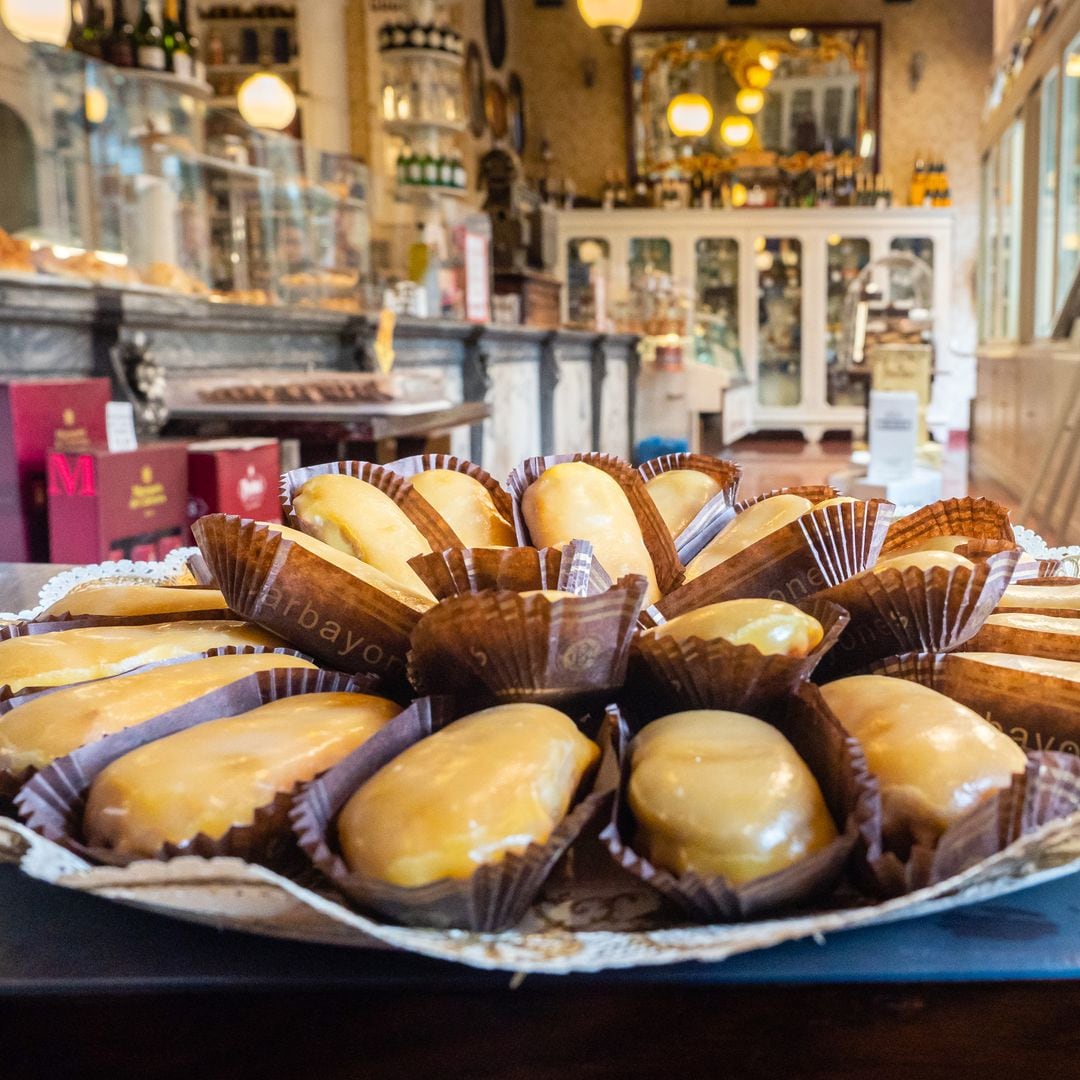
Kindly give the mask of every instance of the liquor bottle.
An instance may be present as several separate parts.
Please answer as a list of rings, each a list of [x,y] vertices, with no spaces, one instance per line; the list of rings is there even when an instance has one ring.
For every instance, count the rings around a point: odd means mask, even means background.
[[[439,155],[437,159],[437,183],[439,187],[453,188],[453,161],[449,154],[444,155]]]
[[[135,28],[136,59],[139,67],[147,70],[166,71],[166,55],[163,43],[163,36],[155,0],[141,0],[140,9],[140,16]]]
[[[99,59],[103,58],[106,34],[105,15],[103,8],[96,0],[76,0],[72,4],[72,24],[69,40],[70,46],[82,54]]]
[[[455,155],[453,166],[453,182],[456,189],[463,191],[467,189],[467,175],[463,160],[457,155]]]
[[[407,183],[414,186],[423,184],[423,168],[424,164],[422,156],[418,153],[410,153],[407,162]]]
[[[191,63],[191,77],[200,81],[205,81],[205,65],[202,58],[199,39],[192,30],[189,15],[189,5],[188,0],[180,0],[180,26],[186,40]]]
[[[224,44],[216,29],[213,29],[210,34],[207,45],[207,53],[206,64],[213,66],[218,66],[225,63],[225,53]]]
[[[409,183],[409,167],[411,154],[409,149],[406,145],[402,150],[397,158],[395,175],[396,181],[399,186]]]
[[[180,13],[178,0],[166,0],[163,24],[163,43],[166,50],[168,69],[173,71],[178,77],[190,79],[193,75],[193,63],[187,34],[184,29]]]
[[[433,154],[429,152],[424,155],[423,160],[423,184],[426,186],[437,186],[439,182],[439,172],[440,162],[437,154]]]
[[[127,18],[123,0],[112,0],[112,18],[110,32],[105,45],[105,58],[112,64],[119,67],[129,68],[135,66],[136,58],[134,40],[134,27]]]

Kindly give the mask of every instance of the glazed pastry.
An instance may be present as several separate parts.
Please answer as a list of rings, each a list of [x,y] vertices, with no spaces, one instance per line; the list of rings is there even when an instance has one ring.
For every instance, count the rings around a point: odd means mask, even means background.
[[[343,859],[351,870],[397,886],[419,886],[445,878],[467,879],[482,865],[501,862],[509,853],[520,853],[531,843],[544,844],[568,811],[573,796],[600,755],[596,745],[580,733],[568,716],[550,707],[531,704],[510,704],[483,710],[460,719],[403,751],[361,786],[343,808],[337,825]]]
[[[583,462],[565,462],[548,468],[523,493],[521,509],[535,547],[561,547],[575,538],[592,542],[597,560],[614,582],[628,573],[646,576],[649,586],[645,603],[652,603],[661,598],[654,567],[629,500],[617,481],[603,470]]]
[[[997,608],[1035,608],[1080,610],[1080,585],[1042,586],[1017,585],[1007,588]]]
[[[751,643],[764,655],[781,654],[794,657],[805,657],[823,638],[823,629],[819,621],[796,607],[785,602],[762,599],[737,599],[712,604],[687,612],[642,633],[645,638],[670,637],[680,642],[695,637],[706,641],[722,638],[737,646]]]
[[[884,676],[869,675],[843,678],[820,687],[823,699],[845,729],[861,743],[871,770],[881,783],[884,836],[891,851],[906,852],[914,843],[933,845],[941,833],[987,796],[1009,785],[1013,775],[1026,769],[1025,753],[1007,736],[969,708],[921,684]]]
[[[652,863],[677,875],[692,871],[702,876],[722,875],[737,886],[783,869],[820,850],[835,839],[837,831],[814,776],[784,736],[773,726],[745,714],[715,710],[695,710],[668,715],[649,724],[632,741],[628,801],[637,823],[634,847]]]
[[[814,509],[818,509],[836,505],[842,505],[856,503],[862,501],[854,497],[848,496],[836,496],[814,504]]]
[[[205,722],[143,745],[116,760],[99,773],[91,786],[84,816],[84,833],[90,845],[107,847],[122,854],[152,857],[166,844],[180,844],[202,834],[217,840],[232,827],[251,824],[257,810],[335,765],[401,711],[392,701],[366,694],[334,692],[302,694],[280,699],[239,715]]]
[[[434,606],[435,598],[421,581],[419,590],[408,588],[376,568],[353,556],[346,554],[314,537],[277,523],[260,523],[313,554],[395,599],[414,610],[423,612]]]
[[[82,587],[68,594],[49,608],[45,615],[69,614],[73,616],[133,616],[203,611],[225,610],[228,606],[220,591],[212,589],[180,589],[169,587],[122,584],[94,584]]]
[[[203,622],[193,620],[139,625],[118,625],[80,628],[11,638],[0,642],[0,678],[14,693],[28,687],[52,687],[108,677],[154,661],[172,659],[226,646],[263,646],[274,648],[285,645],[279,638],[255,625],[238,621],[218,620]]]
[[[31,699],[0,716],[0,768],[16,774],[29,767],[38,769],[90,742],[169,711],[215,689],[259,671],[284,668],[314,668],[312,663],[298,657],[269,652],[200,658],[156,668],[144,672],[97,680]]]
[[[647,481],[646,487],[673,537],[679,535],[707,502],[721,492],[722,486],[716,478],[695,469],[675,469],[656,475]]]
[[[986,624],[1005,627],[1037,633],[1060,634],[1076,636],[1080,637],[1080,618],[1065,616],[1049,616],[1031,612],[1014,611],[993,614],[986,620]]]
[[[533,596],[541,596],[550,601],[553,601],[575,597],[578,594],[560,590],[552,590],[529,590],[518,594],[524,597]]]
[[[432,552],[430,544],[399,506],[379,488],[356,477],[343,474],[321,474],[306,481],[293,499],[293,509],[305,530],[335,548],[359,559],[381,571],[400,584],[423,595],[427,588],[407,563],[411,557]]]
[[[694,580],[732,556],[795,520],[813,508],[810,501],[800,496],[791,494],[781,494],[760,501],[749,506],[740,513],[690,562],[684,580]]]
[[[502,547],[515,545],[515,530],[498,512],[491,494],[480,481],[464,472],[447,469],[432,469],[417,473],[410,478],[412,485],[439,513],[466,547]]]
[[[908,553],[928,551],[954,551],[958,547],[979,542],[974,538],[956,534],[950,535],[939,535],[928,538],[902,549],[904,553]]]
[[[916,551],[912,550],[878,560],[872,569],[876,572],[890,568],[902,571],[912,567],[925,571],[940,567],[950,572],[960,568],[974,570],[974,562],[951,551],[937,550],[928,550]]]
[[[959,659],[982,663],[1027,673],[1065,679],[1071,681],[1080,682],[1080,662],[1009,653],[983,652],[967,652],[956,655]]]

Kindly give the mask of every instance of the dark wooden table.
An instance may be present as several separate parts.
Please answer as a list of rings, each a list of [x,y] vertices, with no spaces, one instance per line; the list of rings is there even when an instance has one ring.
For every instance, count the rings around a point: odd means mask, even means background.
[[[108,1077],[112,1080],[254,1078],[542,1078],[614,1080],[684,1077],[836,1080],[1076,1078],[1080,1071],[1080,875],[991,902],[906,922],[789,944],[715,964],[694,964],[566,977],[529,976],[522,981],[395,952],[297,944],[191,925],[36,882],[8,864],[0,867],[0,1077],[16,1080]],[[54,568],[0,567],[0,607],[27,607]]]

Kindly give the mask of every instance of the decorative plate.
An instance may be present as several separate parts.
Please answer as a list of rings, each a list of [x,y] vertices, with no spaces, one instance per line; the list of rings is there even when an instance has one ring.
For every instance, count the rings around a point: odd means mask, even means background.
[[[507,49],[507,30],[505,12],[503,0],[485,0],[484,7],[484,20],[485,36],[489,60],[495,70],[500,69],[505,60]]]
[[[508,131],[508,105],[506,93],[501,85],[492,78],[487,83],[485,94],[485,115],[493,137],[498,140],[505,138]]]
[[[467,49],[464,70],[464,76],[469,131],[476,138],[482,137],[486,129],[487,123],[485,108],[485,99],[486,79],[483,58],[479,47],[476,42],[470,42]]]
[[[522,81],[519,75],[515,72],[509,75],[507,89],[509,120],[509,133],[511,146],[518,155],[523,154],[526,140],[526,132],[524,108],[524,90]]]

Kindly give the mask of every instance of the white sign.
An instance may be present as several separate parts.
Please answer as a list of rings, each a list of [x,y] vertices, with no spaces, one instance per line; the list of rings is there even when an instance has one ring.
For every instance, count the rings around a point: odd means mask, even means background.
[[[867,482],[880,483],[908,478],[914,472],[918,433],[919,402],[917,394],[909,391],[870,391],[869,440],[870,461]]]
[[[467,232],[465,236],[464,253],[465,267],[466,319],[472,322],[487,322],[491,319],[489,278],[490,274],[487,237],[474,233]]]
[[[107,447],[110,452],[125,452],[137,450],[137,442],[133,406],[131,402],[124,401],[120,402],[114,401],[106,404],[106,425]]]

